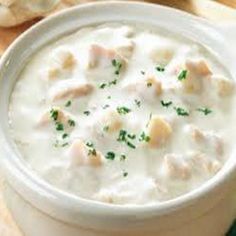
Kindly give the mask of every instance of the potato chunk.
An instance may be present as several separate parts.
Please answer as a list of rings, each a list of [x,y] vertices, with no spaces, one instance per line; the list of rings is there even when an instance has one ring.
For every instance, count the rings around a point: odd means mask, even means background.
[[[90,94],[93,90],[93,88],[94,88],[92,84],[84,82],[85,83],[77,83],[79,82],[74,83],[70,83],[70,81],[62,81],[64,82],[57,85],[56,85],[51,89],[49,95],[52,101],[55,101],[63,99],[71,99],[86,96]]]
[[[174,55],[175,51],[174,47],[171,45],[163,45],[163,46],[159,48],[153,49],[150,55],[150,56],[152,60],[155,64],[166,65],[170,62]]]
[[[212,76],[212,80],[216,88],[217,94],[221,97],[230,96],[234,90],[235,86],[235,83],[232,81],[222,76]]]
[[[109,66],[112,67],[112,63],[111,62],[112,60],[116,60],[124,67],[126,63],[125,59],[120,55],[119,55],[117,51],[113,49],[108,49],[96,44],[92,44],[90,49],[89,56],[88,69],[92,69],[96,68],[100,66],[105,67]]]
[[[156,77],[151,75],[152,76],[146,76],[148,77],[144,79],[146,80],[135,82],[129,83],[125,85],[124,84],[124,89],[130,92],[135,92],[144,97],[147,97],[148,94],[152,94],[151,91],[154,91],[154,95],[159,96],[163,93],[162,85],[161,81],[157,80]]]
[[[48,71],[48,79],[51,80],[57,79],[60,75],[61,74],[65,72],[71,72],[75,66],[77,62],[72,52],[66,48],[62,48],[64,47],[60,48],[59,48],[53,52],[53,54],[50,59],[50,63]]]
[[[207,150],[213,154],[217,156],[222,156],[224,152],[224,144],[222,138],[220,137],[216,134],[212,132],[205,132],[201,130],[197,127],[193,125],[191,125],[187,127],[189,132],[191,136],[193,141],[200,147],[205,150]]]
[[[164,164],[168,174],[171,178],[177,178],[182,180],[186,180],[190,178],[192,173],[191,174],[191,169],[189,165],[183,158],[184,157],[174,154],[166,154],[164,158]]]
[[[146,86],[152,86],[154,88],[155,94],[159,96],[160,94],[161,96],[162,90],[162,83],[159,81],[153,76],[149,76],[148,78],[147,76],[146,82]]]
[[[107,129],[107,132],[112,133],[117,131],[121,129],[122,125],[122,121],[121,117],[117,112],[113,110],[109,110],[103,117],[102,122]]]
[[[212,72],[209,67],[209,66],[205,60],[204,59],[201,59],[197,60],[186,60],[186,67],[190,72],[200,76],[207,76],[212,74]]]
[[[202,91],[203,87],[203,81],[204,77],[211,75],[211,71],[207,64],[204,60],[200,59],[202,60],[186,60],[185,66],[187,73],[186,78],[182,80],[181,81],[182,84],[185,91],[185,92],[190,93],[197,93]]]
[[[212,159],[205,154],[200,152],[195,152],[190,155],[190,162],[194,168],[197,168],[204,171],[205,173],[210,174],[216,174],[222,167],[221,163],[217,160]]]
[[[172,133],[172,129],[169,123],[159,116],[155,116],[151,118],[151,119],[148,126],[148,134],[150,138],[149,145],[154,148],[158,148],[165,144],[170,137],[171,133]]]
[[[117,48],[116,46],[116,50],[120,56],[121,55],[124,58],[128,59],[131,58],[132,54],[133,55],[134,48],[135,46],[134,42],[130,41],[129,40],[126,44],[118,46]]]
[[[71,159],[71,165],[74,166],[87,165],[97,167],[102,165],[103,161],[103,157],[101,153],[97,151],[92,151],[92,148],[86,146],[82,140],[77,139],[77,140],[74,141],[70,147],[68,153],[68,155]]]
[[[68,123],[68,120],[74,120],[72,116],[72,115],[58,107],[53,107],[53,108],[43,113],[38,122],[38,125],[39,127],[47,125],[53,120],[61,123],[66,124]],[[56,117],[52,115],[53,111],[55,115],[56,113]]]

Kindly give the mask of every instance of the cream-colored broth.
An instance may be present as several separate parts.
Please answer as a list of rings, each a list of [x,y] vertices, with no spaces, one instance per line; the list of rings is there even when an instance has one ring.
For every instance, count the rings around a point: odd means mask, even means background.
[[[160,29],[156,30],[140,27],[118,24],[109,24],[82,29],[43,48],[32,58],[20,76],[13,92],[9,112],[11,130],[16,143],[22,155],[31,168],[47,181],[64,190],[85,198],[116,204],[151,204],[171,199],[195,189],[214,176],[222,167],[233,151],[236,131],[234,125],[235,115],[235,101],[234,84],[221,64],[204,47],[182,37],[170,34]]]

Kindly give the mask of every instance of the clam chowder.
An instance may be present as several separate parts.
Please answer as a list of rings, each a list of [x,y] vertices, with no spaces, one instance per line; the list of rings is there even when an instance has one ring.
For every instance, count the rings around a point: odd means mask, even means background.
[[[12,94],[9,110],[9,121],[12,135],[19,150],[28,166],[42,178],[58,188],[83,198],[113,204],[153,204],[172,199],[196,189],[218,173],[232,153],[236,136],[235,85],[229,74],[210,50],[182,36],[170,33],[162,29],[114,23],[85,28],[47,45],[34,55],[20,75]]]

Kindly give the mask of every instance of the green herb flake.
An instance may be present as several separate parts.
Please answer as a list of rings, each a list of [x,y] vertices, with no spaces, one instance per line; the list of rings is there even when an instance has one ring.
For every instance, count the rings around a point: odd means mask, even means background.
[[[132,109],[130,109],[126,107],[117,107],[117,112],[122,115],[124,115],[132,111],[130,110]]]
[[[120,130],[119,135],[117,139],[117,141],[126,143],[127,145],[128,146],[133,149],[134,149],[137,147],[132,143],[127,139],[133,139],[137,137],[134,135],[132,135],[128,134],[126,130]]]
[[[93,155],[91,156],[96,156],[97,154],[96,149],[94,148],[90,149],[89,148],[88,154],[89,156]]]
[[[139,72],[143,75],[145,75],[145,71],[141,71]]]
[[[150,137],[149,136],[144,133],[146,132],[142,132],[140,136],[139,141],[148,142],[150,141]]]
[[[110,107],[111,106],[107,104],[105,105],[101,108],[106,109]]]
[[[179,107],[174,107],[175,111],[176,111],[177,115],[182,116],[189,116],[189,112],[183,108]]]
[[[65,143],[64,143],[60,146],[65,147],[69,145],[69,143],[67,142]]]
[[[86,146],[89,147],[88,155],[90,156],[91,155],[96,156],[97,153],[95,147],[94,149],[94,144],[92,142],[88,142],[87,141]]]
[[[121,71],[122,67],[122,63],[119,61],[115,59],[113,59],[111,63],[113,64],[111,65],[115,68],[115,72],[113,72],[117,75],[119,75]]]
[[[107,152],[107,153],[105,157],[106,159],[110,160],[114,160],[116,155],[115,154],[114,152]]]
[[[89,111],[84,111],[83,114],[86,114],[84,115],[89,116],[91,112]]]
[[[120,159],[120,161],[125,161],[127,157],[125,156],[127,155],[121,154]]]
[[[111,99],[111,96],[108,96],[107,99]]]
[[[52,108],[50,111],[50,117],[55,121],[57,121],[59,113],[58,110]]]
[[[66,102],[65,107],[70,107],[72,103],[70,100]]]
[[[112,85],[116,85],[117,83],[117,79],[116,79],[112,81],[110,81],[108,85],[111,86]]]
[[[69,119],[68,122],[69,126],[74,127],[76,124],[74,120]]]
[[[66,139],[69,135],[66,133],[65,132],[62,136],[62,139]]]
[[[149,116],[148,122],[147,122],[146,126],[147,128],[152,118],[152,113],[150,113]]]
[[[188,70],[187,72],[187,70],[183,70],[179,73],[178,78],[178,80],[181,81],[186,79],[187,77]]]
[[[161,101],[161,105],[164,107],[168,107],[172,105],[174,103],[172,101],[166,102],[162,100]]]
[[[211,113],[212,113],[212,109],[211,111],[210,109],[206,107],[204,108],[198,108],[197,111],[201,112],[205,115],[207,115]]]
[[[126,142],[127,144],[130,148],[135,149],[136,147],[134,144],[128,141]]]
[[[141,101],[140,101],[136,99],[134,100],[136,105],[138,106],[136,107],[140,107],[141,105]]]
[[[103,83],[99,85],[100,90],[101,89],[103,89],[108,85],[106,83]]]
[[[123,172],[123,177],[127,177],[128,176],[128,172],[124,171],[126,172]]]
[[[56,130],[59,131],[64,131],[64,125],[62,123],[58,122],[56,122],[55,126],[56,124]]]
[[[105,126],[103,129],[104,132],[108,132],[109,130],[109,126]]]
[[[120,130],[119,135],[117,141],[122,142],[126,141],[126,139],[127,131],[125,130]]]
[[[88,147],[94,147],[94,144],[91,142],[87,142],[86,145]]]
[[[165,70],[165,68],[161,66],[157,66],[156,69],[158,72],[164,72]]]
[[[54,147],[58,148],[59,147],[65,147],[69,145],[69,143],[68,142],[60,144],[58,140],[57,139],[54,145]]]
[[[128,138],[133,140],[134,138],[135,140],[136,136],[135,134],[128,134],[127,136]]]

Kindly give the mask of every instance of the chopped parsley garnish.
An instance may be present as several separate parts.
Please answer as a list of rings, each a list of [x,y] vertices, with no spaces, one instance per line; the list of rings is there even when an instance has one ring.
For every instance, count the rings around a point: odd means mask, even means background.
[[[114,80],[109,82],[108,85],[109,86],[118,84],[117,83],[117,79]]]
[[[145,71],[140,71],[142,75],[145,75]]]
[[[111,99],[111,96],[108,96],[107,99]]]
[[[107,152],[107,153],[105,157],[106,159],[110,160],[114,160],[116,155],[115,154],[114,152]]]
[[[156,69],[158,72],[164,72],[165,70],[165,68],[161,66],[157,66]]]
[[[149,136],[144,133],[146,132],[142,132],[140,136],[139,141],[149,142],[150,141],[150,137]]]
[[[151,82],[147,82],[147,87],[151,87],[152,85],[152,83]]]
[[[112,60],[112,65],[115,69],[115,72],[113,72],[117,75],[119,75],[121,71],[122,67],[122,63],[119,61],[115,59]]]
[[[66,133],[65,132],[62,136],[63,139],[66,139],[69,135]]]
[[[136,136],[135,134],[127,134],[127,136],[128,138],[133,140],[134,138],[135,140]]]
[[[183,70],[179,73],[178,78],[178,80],[181,81],[187,78],[187,75],[188,71],[187,70]]]
[[[68,121],[69,126],[74,127],[76,124],[74,120],[70,119]]]
[[[176,111],[177,115],[182,116],[189,116],[189,112],[183,108],[179,107],[174,107],[174,108]]]
[[[103,83],[99,85],[100,90],[101,89],[104,89],[106,87],[106,83]]]
[[[120,130],[118,139],[117,140],[117,141],[121,141],[122,142],[126,141],[126,137],[127,131],[123,130]]]
[[[120,161],[125,161],[126,159],[126,155],[122,154],[120,157]]]
[[[84,111],[83,113],[88,116],[90,115],[90,111]]]
[[[69,143],[67,142],[65,143],[64,143],[60,146],[64,147],[69,145]]]
[[[59,131],[64,131],[64,125],[62,123],[58,122],[56,122],[56,130]]]
[[[57,139],[54,145],[54,147],[58,148],[59,147],[64,147],[69,145],[69,143],[68,142],[60,144],[58,140]]]
[[[123,177],[127,177],[128,176],[128,172],[124,172],[123,175]]]
[[[161,105],[165,107],[168,107],[172,105],[173,104],[172,101],[166,102],[162,100],[161,101]]]
[[[89,148],[88,155],[91,155],[96,156],[97,154],[96,149],[95,148],[91,148],[90,150]]]
[[[123,106],[124,107],[117,107],[117,112],[122,115],[124,115],[132,111],[131,110],[131,109],[128,108]]]
[[[126,143],[130,148],[135,149],[137,147],[135,145],[128,141]]]
[[[132,143],[127,139],[135,139],[136,137],[136,135],[134,135],[128,134],[126,130],[120,130],[119,135],[117,139],[117,141],[126,143],[129,147],[134,149],[137,147]]]
[[[50,117],[55,121],[57,121],[59,113],[58,110],[52,109],[51,109],[50,113]]]
[[[103,129],[103,131],[108,132],[109,130],[109,126],[105,126]]]
[[[136,99],[134,100],[136,105],[138,106],[136,107],[140,107],[141,105],[141,101],[140,101]]]
[[[95,147],[94,149],[94,144],[92,142],[88,142],[87,141],[86,146],[89,147],[88,155],[91,155],[96,156],[97,153]]]
[[[68,103],[65,104],[65,107],[70,107],[72,103],[70,100],[66,102]]]
[[[94,147],[94,144],[92,142],[88,142],[87,141],[86,146],[90,147]]]
[[[205,115],[207,115],[213,112],[211,111],[213,110],[209,110],[211,109],[204,107],[206,108],[198,108],[197,111],[201,112]]]
[[[107,104],[105,105],[101,108],[105,109],[111,106]]]
[[[149,124],[152,117],[152,113],[150,113],[148,122],[147,122],[146,126],[147,128]]]
[[[117,79],[116,79],[114,80],[113,80],[107,83],[101,83],[99,86],[100,89],[105,89],[103,88],[109,87],[113,85],[116,85],[117,83]]]

